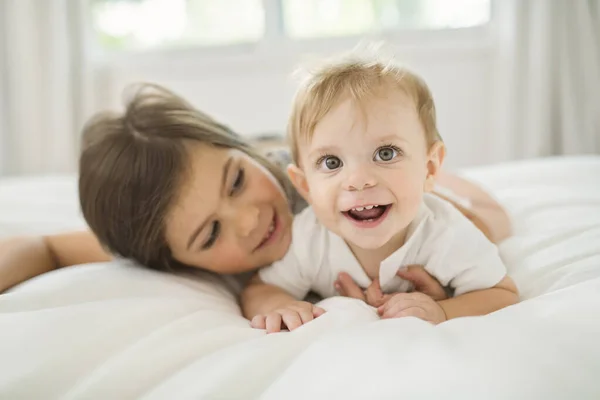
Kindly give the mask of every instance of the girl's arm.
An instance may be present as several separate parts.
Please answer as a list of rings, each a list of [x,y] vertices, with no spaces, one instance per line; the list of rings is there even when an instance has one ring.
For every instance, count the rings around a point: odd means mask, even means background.
[[[86,263],[107,261],[111,259],[111,255],[104,250],[91,232],[74,232],[41,237],[21,237],[11,238],[0,241],[0,293],[24,281],[58,268]]]

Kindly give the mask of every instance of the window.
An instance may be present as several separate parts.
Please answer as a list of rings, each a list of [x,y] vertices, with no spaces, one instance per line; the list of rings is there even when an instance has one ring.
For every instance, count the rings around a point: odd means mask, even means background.
[[[110,50],[134,50],[256,43],[266,38],[266,20],[275,21],[280,29],[274,34],[294,39],[360,35],[409,29],[442,29],[463,28],[484,25],[490,20],[491,0],[89,0],[92,4],[92,18],[96,36],[101,47]]]
[[[402,29],[426,29],[461,28],[482,25],[488,22],[490,18],[490,0],[283,0],[284,18],[286,31],[288,35],[294,38],[309,38],[329,36],[356,35],[381,31],[390,31]]]
[[[96,36],[101,46],[107,49],[122,49],[139,50],[151,48],[166,48],[217,45],[258,41],[264,34],[265,23],[264,19],[265,15],[262,0],[92,0],[92,19]]]

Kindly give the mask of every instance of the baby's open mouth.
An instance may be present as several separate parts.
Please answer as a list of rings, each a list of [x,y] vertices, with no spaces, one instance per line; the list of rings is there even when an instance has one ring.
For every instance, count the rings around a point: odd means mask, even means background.
[[[360,222],[373,222],[378,220],[384,216],[391,205],[389,204],[385,205],[372,205],[357,207],[351,209],[343,212],[346,216],[355,221]]]

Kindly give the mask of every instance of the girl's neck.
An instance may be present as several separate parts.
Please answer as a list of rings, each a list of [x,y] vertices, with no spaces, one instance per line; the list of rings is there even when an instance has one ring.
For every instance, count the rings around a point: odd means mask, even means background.
[[[387,258],[401,247],[402,247],[405,242],[408,229],[407,227],[396,235],[383,246],[376,249],[364,249],[356,246],[351,243],[347,242],[347,244],[354,255],[364,270],[371,279],[376,279],[379,275],[380,264]]]

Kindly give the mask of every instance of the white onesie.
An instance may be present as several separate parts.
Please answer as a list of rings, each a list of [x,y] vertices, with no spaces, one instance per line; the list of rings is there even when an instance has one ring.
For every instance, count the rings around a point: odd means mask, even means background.
[[[506,268],[498,253],[498,249],[473,224],[448,202],[430,194],[425,194],[423,203],[416,218],[409,227],[404,245],[397,250],[380,264],[379,277],[383,292],[406,292],[411,285],[395,275],[400,267],[411,265],[421,265],[444,286],[453,287],[455,295],[492,287],[501,281],[506,274]],[[333,284],[341,271],[347,272],[360,287],[367,288],[372,282],[343,239],[328,230],[319,223],[310,206],[295,217],[293,224],[293,239],[290,248],[283,259],[259,271],[259,276],[263,282],[281,287],[297,299],[302,299],[312,290],[325,298],[337,295]]]

